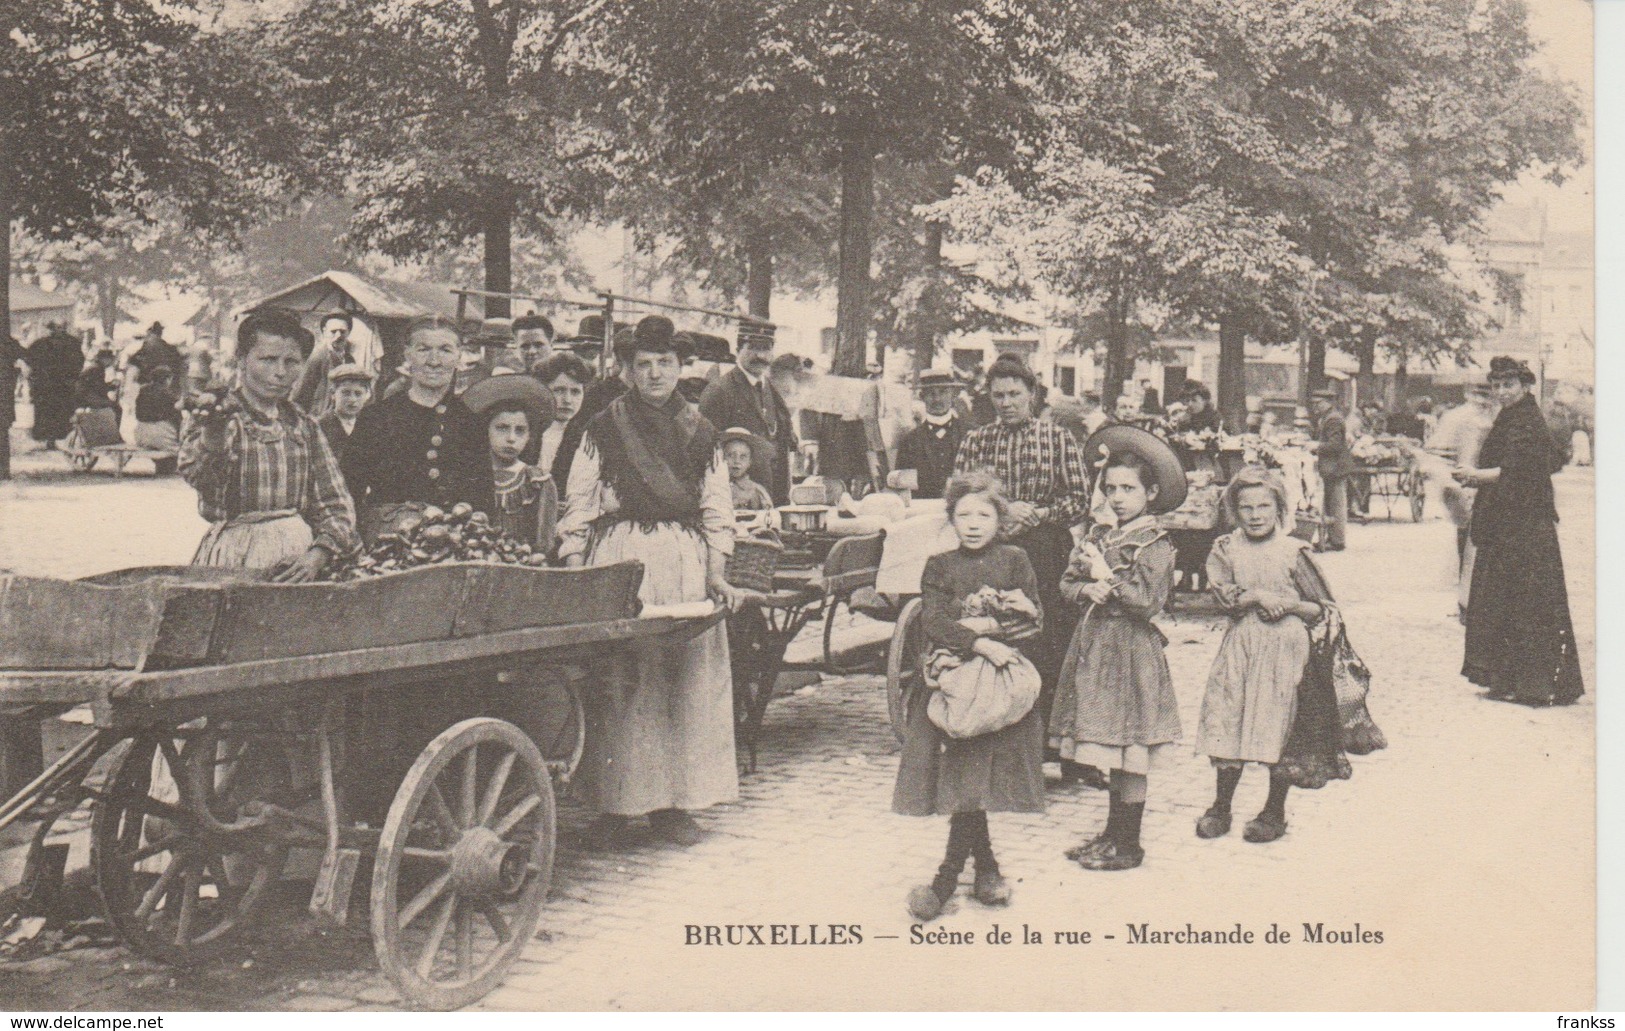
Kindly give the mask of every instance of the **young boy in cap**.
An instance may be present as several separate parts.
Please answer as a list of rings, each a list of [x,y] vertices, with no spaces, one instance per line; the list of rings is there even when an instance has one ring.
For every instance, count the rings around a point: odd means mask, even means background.
[[[361,411],[372,398],[373,376],[361,365],[353,362],[335,366],[327,375],[330,410],[319,419],[318,423],[336,457],[340,457]]]
[[[960,385],[951,372],[934,370],[920,373],[918,391],[926,412],[923,421],[905,434],[898,442],[896,464],[898,470],[916,470],[917,485],[913,496],[932,499],[943,498],[947,481],[953,472],[955,459],[965,432],[964,421],[955,414],[955,402],[960,394]]]

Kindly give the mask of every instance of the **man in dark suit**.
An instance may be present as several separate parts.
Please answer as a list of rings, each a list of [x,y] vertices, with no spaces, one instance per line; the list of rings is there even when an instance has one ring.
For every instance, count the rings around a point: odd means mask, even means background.
[[[699,401],[700,412],[718,429],[741,427],[772,444],[772,465],[768,470],[752,465],[751,478],[766,486],[776,505],[787,504],[790,484],[789,455],[797,445],[797,437],[787,405],[768,375],[774,356],[772,338],[752,334],[743,339],[736,366],[706,387]]]
[[[954,405],[960,393],[959,384],[951,372],[926,371],[919,376],[918,390],[926,412],[924,421],[905,434],[898,443],[896,465],[897,470],[915,469],[917,477],[915,496],[930,499],[943,498],[947,479],[952,475],[956,455],[965,432],[964,421],[956,414]]]
[[[1323,481],[1323,501],[1322,514],[1327,526],[1326,549],[1333,551],[1344,551],[1348,510],[1348,484],[1356,465],[1349,448],[1345,416],[1336,408],[1337,392],[1329,389],[1315,391],[1312,398],[1317,442],[1315,447],[1317,470]]]

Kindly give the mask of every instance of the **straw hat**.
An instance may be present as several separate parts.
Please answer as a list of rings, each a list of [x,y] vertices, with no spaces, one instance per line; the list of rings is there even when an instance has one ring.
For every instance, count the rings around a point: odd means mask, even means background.
[[[552,395],[548,389],[530,376],[511,374],[491,375],[473,384],[461,395],[461,399],[468,408],[482,417],[493,408],[518,403],[531,417],[533,434],[539,433],[553,421],[554,407]]]
[[[1186,477],[1178,456],[1167,442],[1147,431],[1127,424],[1113,424],[1104,426],[1091,435],[1084,445],[1084,460],[1092,474],[1097,474],[1109,456],[1126,452],[1136,454],[1146,462],[1158,487],[1157,497],[1147,507],[1154,515],[1179,508],[1185,499],[1187,491]]]

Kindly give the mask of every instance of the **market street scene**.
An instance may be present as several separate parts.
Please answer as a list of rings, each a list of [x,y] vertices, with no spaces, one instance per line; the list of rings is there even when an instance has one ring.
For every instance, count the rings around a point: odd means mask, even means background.
[[[1582,0],[1367,0],[1321,7],[1253,0],[828,2],[623,0],[27,1],[3,42],[0,333],[0,1000],[21,1011],[1044,1010],[1589,1010],[1596,1002],[1596,428],[1590,6]]]

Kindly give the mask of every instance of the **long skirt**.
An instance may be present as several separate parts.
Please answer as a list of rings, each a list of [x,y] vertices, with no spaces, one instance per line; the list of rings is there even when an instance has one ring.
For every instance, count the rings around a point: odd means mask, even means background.
[[[251,569],[269,569],[302,556],[313,544],[312,530],[300,515],[290,511],[248,513],[230,520],[215,523],[205,534],[192,560],[192,565]]]
[[[974,811],[1043,812],[1045,807],[1042,767],[1043,723],[1036,707],[1018,722],[997,732],[958,740],[942,732],[928,717],[929,689],[918,685],[907,700],[904,737],[893,799],[893,812],[911,816],[949,815]]]
[[[1077,630],[1063,663],[1054,707],[1048,723],[1049,744],[1065,759],[1106,769],[1115,769],[1144,774],[1170,760],[1181,732],[1178,708],[1164,652],[1165,640],[1158,629],[1148,621],[1120,615],[1095,613]]]
[[[738,798],[729,649],[725,625],[719,625],[687,641],[637,644],[625,675],[584,689],[588,741],[579,776],[593,805],[604,814],[635,816],[670,808],[695,810]],[[618,522],[594,538],[587,564],[605,565],[628,560],[642,561],[646,570],[639,594],[644,604],[673,604],[706,599],[706,545],[700,534],[666,523],[647,531],[630,522]]]
[[[1474,561],[1466,622],[1463,674],[1472,683],[1488,688],[1491,697],[1535,705],[1571,703],[1584,693],[1556,528],[1552,521],[1542,520],[1512,528],[1494,540],[1480,544]]]
[[[1296,716],[1298,692],[1311,653],[1308,629],[1298,617],[1289,615],[1271,624],[1252,611],[1228,626],[1210,671],[1202,702],[1197,750],[1213,758],[1274,764],[1279,761]]]

